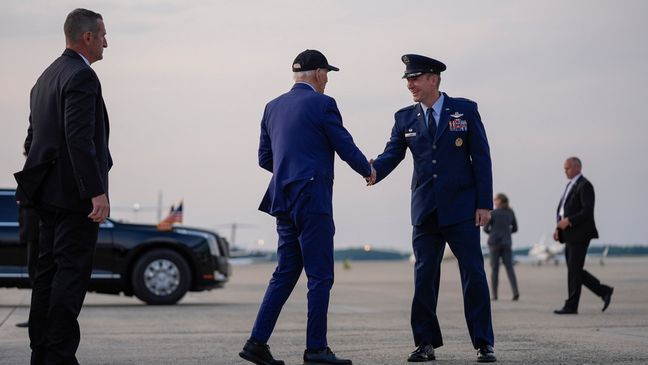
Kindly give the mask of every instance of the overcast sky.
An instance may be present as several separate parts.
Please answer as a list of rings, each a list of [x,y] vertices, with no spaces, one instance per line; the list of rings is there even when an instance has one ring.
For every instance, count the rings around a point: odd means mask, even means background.
[[[323,3],[296,1],[45,1],[3,0],[0,15],[0,187],[15,187],[12,173],[22,168],[21,150],[28,123],[29,91],[40,74],[64,50],[63,23],[68,11],[83,6],[103,14],[109,39],[103,60],[93,65],[101,80],[111,125],[110,146],[115,164],[110,174],[113,218],[153,222],[156,214],[118,209],[137,203],[146,206],[156,205],[158,190],[163,192],[165,211],[171,203],[185,199],[185,224],[213,229],[229,237],[226,225],[235,222],[246,226],[237,231],[237,244],[250,248],[263,239],[268,250],[277,247],[273,218],[256,210],[271,175],[257,166],[259,124],[265,103],[291,88],[291,65],[295,55],[307,48],[319,49],[342,71],[330,74],[326,93],[336,98],[346,126],[367,158],[380,154],[389,136],[395,111],[413,102],[402,77],[401,54],[418,53],[442,60],[449,67],[442,75],[441,90],[477,101],[489,138],[494,165],[494,191],[507,193],[518,217],[520,232],[514,236],[514,246],[528,246],[553,231],[556,206],[566,183],[562,165],[566,156],[577,155],[584,161],[584,172],[596,189],[596,218],[602,243],[638,244],[648,242],[648,228],[643,212],[648,202],[647,152],[648,52],[648,1],[330,1]],[[334,193],[337,247],[354,247],[366,244],[405,251],[411,249],[410,202],[411,154],[386,180],[369,189],[363,179],[338,158]]]

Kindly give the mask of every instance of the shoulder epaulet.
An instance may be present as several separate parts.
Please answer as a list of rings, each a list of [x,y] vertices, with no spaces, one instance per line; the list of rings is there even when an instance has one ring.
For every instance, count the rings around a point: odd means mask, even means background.
[[[415,108],[417,104],[413,104],[411,105],[400,109],[395,113],[397,114],[402,112],[411,110]]]
[[[478,104],[474,101],[466,98],[461,97],[457,97],[452,99],[457,102],[471,104],[476,105]]]

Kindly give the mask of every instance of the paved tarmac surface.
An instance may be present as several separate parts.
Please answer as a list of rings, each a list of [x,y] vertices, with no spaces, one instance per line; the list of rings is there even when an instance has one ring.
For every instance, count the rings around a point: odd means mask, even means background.
[[[616,258],[607,260],[603,267],[594,258],[585,267],[605,283],[616,287],[611,307],[601,314],[602,301],[584,288],[579,313],[575,316],[556,316],[551,311],[561,306],[566,295],[566,269],[564,264],[538,267],[525,263],[516,266],[521,292],[520,302],[510,302],[511,293],[505,273],[500,273],[500,301],[492,302],[497,354],[500,363],[517,364],[648,364],[648,258]],[[225,289],[202,293],[189,293],[179,305],[160,307],[147,306],[133,298],[94,294],[89,294],[80,317],[82,340],[77,356],[82,364],[249,364],[238,357],[238,352],[248,336],[267,282],[273,269],[273,263],[234,267],[234,276]],[[338,264],[329,315],[329,344],[338,355],[353,359],[355,364],[406,364],[406,356],[413,349],[409,323],[413,270],[409,262],[353,262],[349,271]],[[446,344],[437,350],[437,364],[457,364],[474,363],[476,354],[470,343],[464,319],[458,271],[456,261],[446,261],[443,265],[440,301],[437,307]],[[30,290],[0,289],[0,364],[29,364],[29,355],[27,331],[14,325],[27,319]],[[300,364],[305,342],[306,300],[305,276],[300,282],[286,305],[270,343],[273,353],[290,365]]]

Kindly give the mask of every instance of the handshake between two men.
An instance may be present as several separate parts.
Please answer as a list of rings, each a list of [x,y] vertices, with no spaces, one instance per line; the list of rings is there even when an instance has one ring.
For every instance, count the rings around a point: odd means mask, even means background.
[[[377,177],[377,173],[373,165],[373,159],[372,159],[367,162],[370,164],[371,168],[371,175],[364,178],[367,184],[367,186],[371,186],[375,184],[376,182]]]
[[[416,104],[397,110],[390,138],[383,152],[374,159],[368,159],[358,148],[345,127],[334,99],[324,94],[329,72],[340,70],[330,64],[321,52],[307,49],[296,57],[292,65],[294,84],[291,90],[266,104],[262,120],[258,164],[273,175],[259,209],[275,217],[278,235],[277,268],[270,281],[249,338],[239,355],[252,363],[280,365],[285,363],[272,357],[268,343],[282,308],[292,291],[303,269],[308,277],[308,314],[306,346],[303,363],[351,365],[351,360],[337,357],[327,344],[327,311],[334,274],[333,236],[335,232],[332,205],[334,154],[339,156],[371,186],[387,177],[404,158],[409,148],[415,161],[412,181],[411,216],[413,228],[413,250],[417,263],[415,267],[415,291],[411,315],[411,323],[415,350],[409,354],[407,361],[420,362],[435,360],[434,350],[443,344],[440,328],[435,311],[441,260],[447,242],[460,263],[466,319],[473,347],[478,350],[477,359],[482,362],[495,362],[494,338],[491,320],[490,299],[481,250],[479,226],[487,224],[492,206],[492,178],[490,154],[485,132],[475,102],[462,98],[453,98],[439,91],[440,73],[447,68],[442,62],[420,55],[404,55],[401,59],[407,68],[403,76]]]

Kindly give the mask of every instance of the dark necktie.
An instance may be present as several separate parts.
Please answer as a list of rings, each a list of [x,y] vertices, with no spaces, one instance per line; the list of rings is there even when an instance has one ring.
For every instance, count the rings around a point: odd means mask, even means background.
[[[431,135],[434,137],[436,133],[437,127],[436,122],[433,116],[434,111],[433,108],[429,108],[428,111],[427,120],[427,124]]]
[[[567,184],[564,191],[562,196],[559,202],[559,204],[557,216],[557,221],[560,221],[561,217],[560,215],[560,211],[566,198],[567,191],[571,183],[571,179]]]

